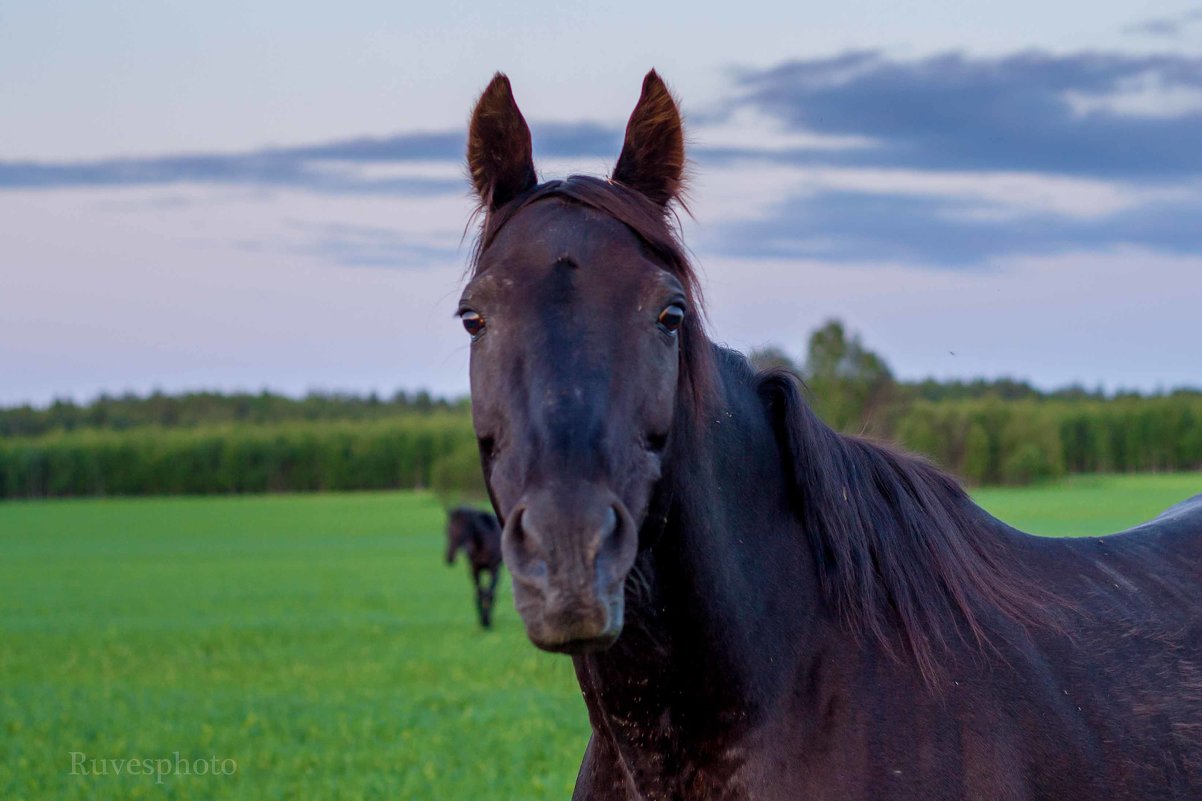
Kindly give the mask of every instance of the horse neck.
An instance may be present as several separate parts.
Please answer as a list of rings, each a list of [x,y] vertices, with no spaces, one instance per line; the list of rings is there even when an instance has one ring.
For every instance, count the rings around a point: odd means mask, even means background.
[[[824,628],[814,560],[797,517],[791,512],[780,449],[749,369],[728,359],[718,362],[719,397],[709,410],[697,414],[686,401],[679,410],[671,451],[641,536],[654,542],[643,550],[628,581],[626,622],[621,638],[609,651],[575,658],[577,671],[595,727],[607,725],[613,720],[663,720],[686,709],[747,710],[771,704],[816,646],[815,632]]]

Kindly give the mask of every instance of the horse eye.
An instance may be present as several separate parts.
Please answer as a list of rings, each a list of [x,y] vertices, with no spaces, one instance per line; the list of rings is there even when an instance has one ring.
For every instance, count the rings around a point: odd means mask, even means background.
[[[465,330],[474,338],[479,336],[483,331],[485,327],[485,322],[483,317],[476,312],[468,310],[461,313],[460,318]]]
[[[662,310],[659,316],[658,321],[663,328],[669,332],[676,332],[684,321],[685,311],[681,306],[676,304],[670,304]]]

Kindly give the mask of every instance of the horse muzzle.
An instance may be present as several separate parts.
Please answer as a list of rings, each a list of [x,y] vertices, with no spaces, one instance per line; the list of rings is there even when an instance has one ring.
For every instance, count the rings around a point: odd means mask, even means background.
[[[609,490],[589,483],[570,487],[557,486],[527,492],[507,517],[502,537],[502,554],[514,580],[515,604],[533,644],[547,651],[577,653],[600,650],[612,645],[623,630],[624,582],[638,553],[638,530],[624,504]]]

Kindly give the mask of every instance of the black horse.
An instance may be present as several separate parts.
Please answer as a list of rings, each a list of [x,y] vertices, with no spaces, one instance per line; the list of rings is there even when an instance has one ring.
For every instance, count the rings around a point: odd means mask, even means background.
[[[466,507],[460,507],[448,512],[446,561],[448,565],[453,564],[460,549],[466,554],[474,588],[480,625],[486,629],[491,627],[491,619],[500,568],[503,561],[501,547],[501,528],[495,516],[490,513]]]
[[[755,374],[742,356],[711,344],[703,330],[697,280],[671,225],[682,187],[683,135],[675,101],[654,72],[647,76],[612,177],[537,183],[528,130],[503,75],[495,78],[474,108],[468,144],[469,168],[485,219],[459,314],[471,337],[472,412],[488,488],[504,523],[503,549],[528,637],[540,648],[571,654],[593,729],[576,786],[577,799],[979,799],[986,800],[1202,799],[1202,497],[1122,535],[1076,539],[1035,538],[1016,531],[974,505],[954,480],[918,458],[828,429],[806,406],[795,378],[779,372]]]

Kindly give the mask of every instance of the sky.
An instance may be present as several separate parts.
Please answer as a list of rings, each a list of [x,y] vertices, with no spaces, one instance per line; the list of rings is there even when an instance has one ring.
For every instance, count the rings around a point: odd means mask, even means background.
[[[326,10],[294,3],[14,1],[0,5],[0,355],[0,404],[90,398],[101,392],[207,389],[467,392],[467,340],[453,316],[473,235],[462,157],[470,105],[496,69],[506,71],[534,134],[536,162],[543,178],[610,171],[644,71],[655,66],[682,100],[690,143],[692,211],[683,232],[704,277],[711,337],[742,349],[773,344],[800,358],[809,330],[840,317],[905,378],[1011,376],[1048,388],[1071,383],[1152,391],[1202,383],[1202,15],[1198,2],[980,2],[859,0],[834,4],[525,2],[512,9],[452,1],[419,5],[349,0]]]

